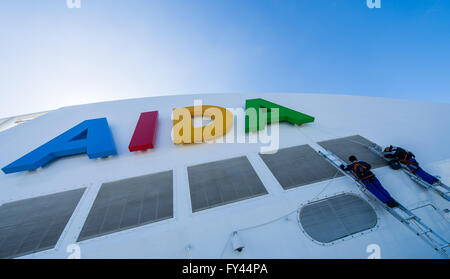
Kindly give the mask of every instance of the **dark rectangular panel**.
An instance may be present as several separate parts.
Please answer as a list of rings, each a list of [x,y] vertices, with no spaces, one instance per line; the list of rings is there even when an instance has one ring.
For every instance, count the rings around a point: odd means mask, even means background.
[[[189,185],[193,212],[215,207],[226,204],[266,194],[268,193],[248,160],[246,156],[235,158],[188,167]]]
[[[100,189],[77,241],[88,239],[139,226],[173,217],[173,175],[172,171],[164,172],[135,177],[102,184]]]
[[[358,135],[335,139],[319,142],[318,144],[327,150],[330,150],[348,163],[348,157],[352,155],[356,156],[358,160],[364,161],[372,165],[372,168],[376,168],[388,165],[387,164],[386,161],[382,159],[369,150],[368,150],[367,146],[374,145],[374,143],[359,135]]]
[[[270,170],[284,189],[288,189],[326,180],[343,175],[308,145],[301,145],[282,149],[273,154],[260,154],[261,157]]]
[[[32,253],[48,249],[54,248],[60,236],[83,194],[86,188],[73,190],[19,201],[3,204],[0,208],[0,258],[13,258]]]

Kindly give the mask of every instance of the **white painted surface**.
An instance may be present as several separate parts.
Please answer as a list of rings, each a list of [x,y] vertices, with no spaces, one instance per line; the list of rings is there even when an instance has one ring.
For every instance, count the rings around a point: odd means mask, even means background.
[[[174,218],[80,242],[81,258],[316,258],[366,258],[371,254],[365,251],[369,244],[380,245],[382,258],[440,258],[441,256],[380,207],[371,201],[379,219],[378,226],[372,231],[333,245],[323,246],[312,241],[300,229],[295,213],[272,223],[239,232],[245,247],[242,253],[232,252],[230,237],[233,231],[259,225],[292,212],[310,200],[350,191],[367,199],[358,190],[354,182],[345,177],[284,191],[258,155],[259,144],[205,144],[178,146],[171,142],[171,110],[176,107],[191,106],[195,99],[202,99],[204,105],[216,105],[226,107],[245,107],[245,99],[262,98],[317,117],[314,123],[297,127],[287,124],[280,125],[280,148],[308,143],[317,148],[313,142],[359,134],[381,145],[393,144],[403,146],[413,151],[424,168],[441,177],[444,182],[450,183],[450,130],[448,124],[450,117],[450,105],[444,104],[362,97],[308,94],[258,94],[236,95],[213,94],[209,95],[185,95],[125,100],[61,108],[28,122],[0,133],[0,166],[3,167],[84,120],[92,118],[107,117],[119,156],[100,160],[89,160],[86,154],[60,159],[38,171],[10,174],[0,173],[0,202],[3,203],[83,187],[87,189],[56,247],[23,258],[67,258],[66,247],[75,242],[87,216],[100,186],[104,182],[167,170],[174,169]],[[268,191],[267,195],[198,212],[192,214],[186,166],[234,157],[246,155]],[[422,189],[401,172],[385,167],[374,171],[382,183],[394,197],[410,208],[430,203],[440,209],[449,208],[449,203],[435,194]],[[129,153],[128,146],[140,112],[159,110],[158,127],[154,149],[147,152]],[[428,206],[416,212],[450,240],[448,213],[445,220]]]
[[[16,126],[31,120],[43,115],[47,113],[48,112],[37,112],[39,113],[35,113],[23,115],[12,117],[1,119],[0,120],[0,132],[1,132]]]

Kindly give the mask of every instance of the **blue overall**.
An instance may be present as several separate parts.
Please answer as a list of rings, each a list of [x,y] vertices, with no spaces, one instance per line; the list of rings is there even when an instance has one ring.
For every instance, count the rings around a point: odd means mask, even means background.
[[[391,202],[395,201],[390,195],[383,187],[379,181],[374,175],[374,174],[369,171],[371,168],[370,164],[362,161],[358,161],[348,165],[342,169],[346,171],[350,171],[358,178],[359,178],[366,188],[382,202],[384,203]],[[356,164],[363,167],[368,172],[360,171],[356,168]],[[369,173],[370,177],[367,176]],[[344,166],[342,164],[341,168]]]
[[[411,172],[414,174],[418,176],[428,183],[431,184],[432,184],[438,181],[439,180],[435,177],[426,172],[420,167],[418,166],[417,161],[413,158],[412,158],[408,161],[411,163],[406,166],[411,170]]]
[[[391,201],[395,201],[390,195],[383,187],[379,181],[376,177],[372,177],[361,181],[370,192],[375,195],[378,199],[384,203],[390,202]]]

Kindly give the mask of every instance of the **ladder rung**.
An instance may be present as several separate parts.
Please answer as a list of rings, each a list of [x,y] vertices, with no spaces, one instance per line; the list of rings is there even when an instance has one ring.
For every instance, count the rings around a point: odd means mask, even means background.
[[[432,232],[432,231],[430,228],[429,230],[419,233],[417,233],[418,236]]]
[[[448,243],[440,247],[438,248],[441,249],[445,248],[450,247],[450,243]]]
[[[415,219],[416,221],[417,217],[418,216],[410,216],[406,218],[403,219],[408,220]]]

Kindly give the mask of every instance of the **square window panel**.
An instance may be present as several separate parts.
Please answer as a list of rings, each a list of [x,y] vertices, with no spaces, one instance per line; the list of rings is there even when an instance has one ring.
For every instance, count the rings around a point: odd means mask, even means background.
[[[112,182],[104,183],[101,187],[87,218],[78,239],[80,241],[147,224],[159,221],[173,217],[173,171],[167,171],[158,173],[135,177]]]
[[[334,177],[343,176],[336,169],[313,149],[308,145],[302,145],[280,149],[275,154],[260,154],[260,156],[281,185],[285,190],[318,182],[330,179]]]
[[[267,194],[266,189],[248,160],[246,156],[235,158],[192,166],[188,167],[189,185],[193,212],[215,207],[226,204],[262,195]]]
[[[0,258],[13,258],[45,250],[54,248],[86,188],[73,190],[49,195],[27,199],[4,204],[0,208]]]
[[[374,168],[382,167],[387,165],[386,161],[376,155],[367,148],[368,145],[374,145],[374,143],[363,137],[358,135],[335,139],[319,142],[318,144],[327,150],[330,150],[346,162],[349,163],[348,157],[352,155],[356,156],[358,160],[364,161],[370,164]]]

